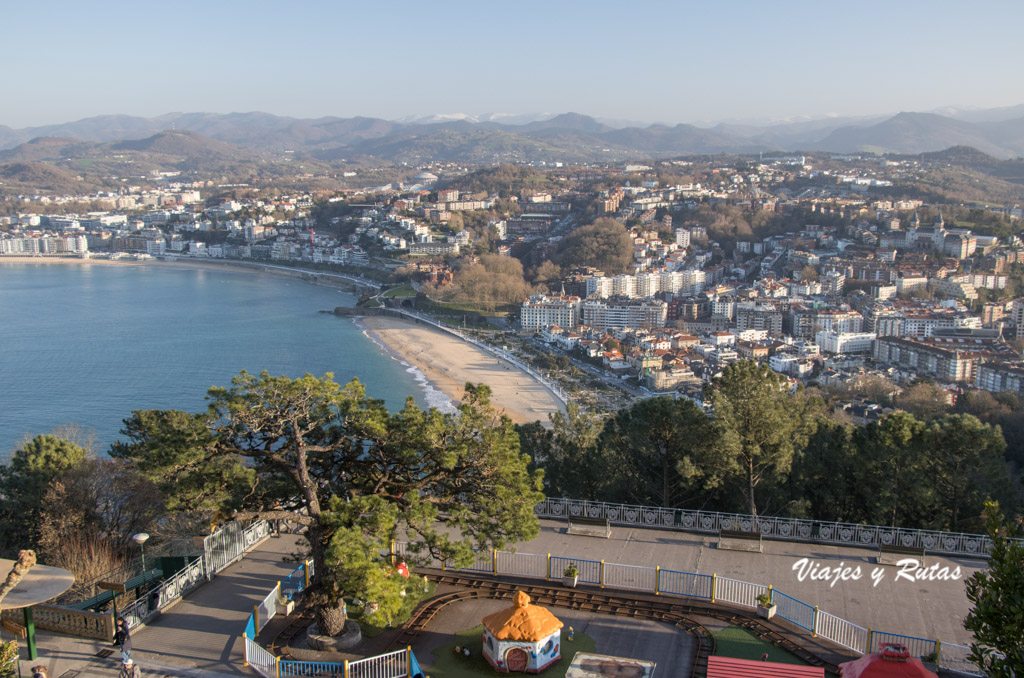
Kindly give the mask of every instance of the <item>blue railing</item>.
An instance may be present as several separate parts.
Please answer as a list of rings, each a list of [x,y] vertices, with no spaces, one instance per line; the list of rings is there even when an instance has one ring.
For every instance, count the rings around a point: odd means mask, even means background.
[[[878,653],[882,651],[881,646],[885,643],[898,643],[904,645],[909,652],[910,656],[921,659],[934,657],[936,653],[936,640],[883,632],[873,631],[869,638],[869,653]]]
[[[334,676],[344,676],[345,672],[345,668],[344,663],[303,661],[281,660],[279,664],[280,675],[282,678],[286,676],[327,678]]]
[[[772,601],[777,607],[777,615],[808,631],[815,632],[815,608],[778,590],[772,589]]]
[[[712,596],[713,576],[686,572],[661,569],[659,575],[659,592],[705,599],[710,600]]]

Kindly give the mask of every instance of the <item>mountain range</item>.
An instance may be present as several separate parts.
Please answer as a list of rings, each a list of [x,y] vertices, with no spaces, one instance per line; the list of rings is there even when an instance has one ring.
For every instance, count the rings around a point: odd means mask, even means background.
[[[953,146],[970,146],[999,159],[1024,156],[1024,106],[986,111],[947,110],[948,114],[904,112],[888,117],[805,120],[769,125],[722,123],[714,126],[618,124],[571,112],[540,120],[496,114],[473,117],[456,114],[402,122],[367,117],[302,119],[257,112],[224,114],[202,113],[173,113],[151,118],[116,115],[94,117],[70,123],[18,129],[0,126],[0,156],[0,162],[35,162],[138,151],[188,157],[193,161],[213,165],[246,159],[252,161],[288,152],[290,158],[327,162],[363,160],[419,164],[431,161],[482,163],[526,161],[617,161],[622,159],[700,154],[818,151],[914,154],[938,151]]]

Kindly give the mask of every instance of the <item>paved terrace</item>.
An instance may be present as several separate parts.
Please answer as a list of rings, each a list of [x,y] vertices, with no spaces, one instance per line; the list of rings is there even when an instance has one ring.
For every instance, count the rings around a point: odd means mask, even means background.
[[[876,630],[967,645],[972,638],[961,624],[971,606],[966,596],[964,580],[986,564],[984,560],[926,555],[926,567],[937,563],[952,570],[959,566],[961,575],[958,580],[912,581],[897,577],[898,566],[874,564],[877,549],[763,540],[763,553],[718,549],[718,536],[612,525],[610,538],[567,534],[567,522],[543,519],[539,536],[530,542],[518,544],[515,551],[651,567],[731,578],[757,584],[769,585],[791,596],[855,624]],[[820,567],[860,567],[861,579],[843,581],[799,580],[793,565],[805,557]],[[885,574],[876,586],[872,579],[872,573],[877,567]]]
[[[983,561],[928,556],[927,563],[961,568],[960,580],[916,581],[896,580],[897,567],[874,564],[875,550],[766,540],[763,553],[717,549],[718,537],[663,530],[612,526],[612,538],[568,535],[564,521],[542,520],[539,537],[516,548],[518,552],[546,554],[630,565],[641,565],[731,578],[758,584],[769,584],[790,595],[858,625],[884,631],[968,645],[970,637],[960,623],[970,608],[962,580],[984,565]],[[273,585],[296,567],[284,557],[296,550],[297,536],[287,534],[269,539],[133,635],[133,654],[146,676],[252,676],[242,665],[243,649],[240,635],[250,612]],[[45,664],[53,678],[83,676],[117,676],[119,653],[108,643],[42,632],[38,633],[39,659],[22,662],[22,675],[31,675],[30,666]],[[799,581],[792,565],[805,557],[822,567],[849,566],[862,568],[860,581]],[[880,566],[885,575],[876,587],[870,576]],[[572,620],[585,628],[588,622],[582,618]],[[102,650],[111,650],[108,657],[95,657]]]
[[[283,559],[297,550],[297,535],[284,534],[268,539],[217,575],[214,580],[203,585],[153,620],[147,626],[132,632],[133,656],[145,676],[187,676],[191,677],[254,676],[253,672],[243,666],[244,650],[241,635],[253,606],[261,601],[278,581],[295,569],[296,564]],[[21,660],[22,676],[31,676],[31,667],[42,664],[48,667],[51,678],[97,676],[115,678],[120,667],[120,652],[109,643],[39,631],[37,635],[39,658],[33,661]],[[96,657],[101,650],[112,651],[107,657]]]

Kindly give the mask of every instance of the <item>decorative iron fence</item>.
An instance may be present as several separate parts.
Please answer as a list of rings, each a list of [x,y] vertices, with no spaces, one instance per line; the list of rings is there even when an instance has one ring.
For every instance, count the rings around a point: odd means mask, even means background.
[[[535,514],[540,518],[566,519],[570,516],[607,519],[614,524],[653,528],[661,528],[700,533],[717,533],[721,530],[759,531],[763,538],[871,548],[892,545],[921,548],[933,553],[980,558],[987,557],[992,541],[983,535],[806,520],[793,518],[758,516],[691,510],[615,504],[582,500],[547,498],[535,507]]]

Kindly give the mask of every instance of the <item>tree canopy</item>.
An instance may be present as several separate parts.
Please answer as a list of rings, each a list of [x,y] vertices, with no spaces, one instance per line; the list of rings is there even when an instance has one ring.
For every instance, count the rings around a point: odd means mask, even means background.
[[[1008,678],[1024,675],[1024,644],[1021,640],[1021,631],[1024,627],[1024,554],[1024,532],[1020,516],[1013,520],[1005,519],[996,502],[986,503],[985,516],[987,532],[992,541],[988,568],[974,573],[966,582],[967,596],[973,607],[964,622],[965,628],[973,633],[975,639],[971,644],[971,660],[988,675],[997,678]]]
[[[466,396],[453,415],[419,408],[410,399],[402,410],[391,414],[381,401],[367,397],[363,385],[355,380],[341,387],[329,373],[320,379],[308,374],[298,379],[240,373],[229,388],[212,388],[208,415],[134,413],[124,431],[132,440],[118,451],[153,478],[173,468],[175,481],[163,489],[176,497],[172,507],[213,506],[240,519],[259,517],[288,520],[304,525],[317,575],[314,592],[322,633],[339,634],[344,619],[339,610],[341,593],[361,596],[388,593],[379,580],[351,564],[371,557],[372,545],[386,543],[400,536],[410,541],[409,552],[419,558],[449,558],[462,565],[474,560],[474,549],[501,548],[536,535],[538,526],[532,509],[540,499],[540,473],[530,471],[510,421],[492,410],[487,386],[466,385]],[[240,493],[230,486],[239,478],[248,478],[248,492]],[[161,440],[180,443],[157,452]],[[208,476],[203,470],[211,467],[222,471]],[[381,610],[390,610],[387,600],[381,600]]]
[[[633,243],[623,224],[614,219],[603,217],[597,219],[591,224],[576,229],[560,242],[558,258],[562,268],[568,270],[576,267],[589,266],[602,270],[608,275],[614,275],[628,271],[633,257]]]

